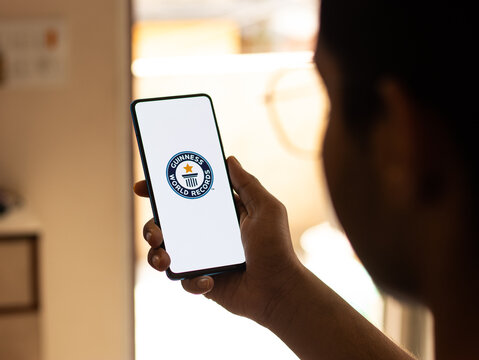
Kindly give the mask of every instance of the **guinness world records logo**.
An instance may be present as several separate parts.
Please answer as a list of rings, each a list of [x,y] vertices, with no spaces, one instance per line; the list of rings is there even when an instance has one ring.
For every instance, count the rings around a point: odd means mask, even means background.
[[[174,192],[185,198],[193,199],[202,197],[208,193],[212,186],[213,180],[213,172],[211,166],[205,158],[199,154],[191,151],[186,151],[174,154],[167,164],[166,173],[168,183]]]

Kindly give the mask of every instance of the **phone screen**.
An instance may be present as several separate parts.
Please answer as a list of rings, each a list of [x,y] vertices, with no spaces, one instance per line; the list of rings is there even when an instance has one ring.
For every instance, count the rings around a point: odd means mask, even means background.
[[[171,258],[171,264],[168,273],[169,277],[178,279],[194,275],[213,273],[244,265],[245,259],[237,216],[221,143],[211,100],[206,94],[174,97],[136,100],[132,105],[132,112],[145,174],[149,188],[151,202],[156,222],[160,224],[164,238],[164,245]]]

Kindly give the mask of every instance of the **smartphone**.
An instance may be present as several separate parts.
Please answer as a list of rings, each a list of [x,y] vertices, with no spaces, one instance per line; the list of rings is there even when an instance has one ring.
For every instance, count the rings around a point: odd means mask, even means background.
[[[235,206],[224,154],[211,98],[205,94],[185,95],[135,100],[131,105],[133,122],[155,222],[162,230],[164,238],[164,246],[171,258],[171,263],[167,271],[168,278],[176,280],[236,270],[245,269],[245,257],[240,234],[239,221]]]

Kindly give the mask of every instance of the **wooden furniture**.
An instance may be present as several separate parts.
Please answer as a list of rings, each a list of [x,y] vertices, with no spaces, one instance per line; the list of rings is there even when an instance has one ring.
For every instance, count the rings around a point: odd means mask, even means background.
[[[6,214],[0,217],[0,358],[15,360],[34,360],[39,359],[39,313],[40,315],[38,260],[39,225],[29,213],[23,209],[19,209]]]

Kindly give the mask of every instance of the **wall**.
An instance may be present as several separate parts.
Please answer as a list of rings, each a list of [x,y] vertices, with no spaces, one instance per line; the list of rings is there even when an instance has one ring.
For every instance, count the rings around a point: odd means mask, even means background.
[[[0,20],[52,17],[63,19],[68,40],[68,61],[65,81],[52,87],[29,87],[14,89],[0,88],[0,186],[18,191],[26,200],[31,210],[39,220],[42,228],[40,251],[41,349],[42,359],[54,360],[75,359],[131,359],[133,352],[132,290],[133,286],[131,238],[131,184],[130,125],[128,112],[129,92],[129,5],[127,0],[90,0],[76,1],[54,0],[0,0]]]

